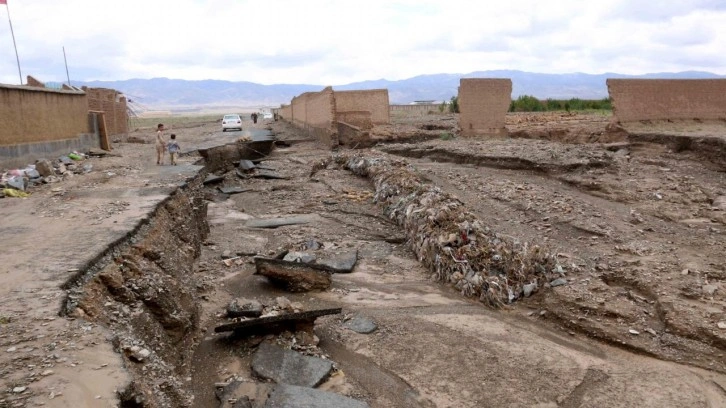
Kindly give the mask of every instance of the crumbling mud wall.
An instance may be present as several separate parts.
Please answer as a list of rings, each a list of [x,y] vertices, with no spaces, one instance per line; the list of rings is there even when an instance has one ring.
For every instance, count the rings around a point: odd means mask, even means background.
[[[157,208],[146,223],[113,248],[94,265],[67,284],[69,295],[66,307],[67,314],[99,322],[113,331],[113,344],[122,357],[133,379],[131,383],[119,390],[122,406],[137,407],[191,407],[191,395],[185,380],[190,374],[192,353],[198,340],[199,300],[196,292],[197,284],[193,272],[193,265],[200,252],[201,244],[209,232],[206,216],[206,204],[201,194],[202,174],[185,187],[179,190]]]
[[[431,112],[439,112],[439,104],[415,104],[403,105],[397,104],[395,105],[390,105],[390,111],[392,114],[401,113],[413,113],[421,115],[425,115]]]
[[[459,125],[462,136],[471,137],[494,135],[506,135],[505,118],[511,102],[512,83],[511,79],[469,78],[461,78],[458,93],[458,100],[460,112],[459,119]]]
[[[700,120],[726,120],[726,79],[611,79],[606,81],[613,108],[613,114],[617,121],[624,123],[648,120],[671,120],[675,119]]]
[[[121,93],[113,89],[103,88],[95,88],[83,87],[82,89],[86,92],[88,100],[88,109],[94,111],[100,111],[105,112],[105,117],[108,134],[113,135],[124,134],[128,133],[128,117],[127,100]]]
[[[370,112],[370,119],[373,124],[390,124],[389,94],[387,89],[378,89],[374,90],[334,91],[336,115],[340,115],[349,112]]]

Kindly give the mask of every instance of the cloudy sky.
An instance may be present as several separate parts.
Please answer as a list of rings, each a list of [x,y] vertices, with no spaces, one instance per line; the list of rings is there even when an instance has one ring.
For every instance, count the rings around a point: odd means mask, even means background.
[[[544,73],[597,73],[613,72],[629,74],[699,70],[726,75],[726,0],[601,0],[597,1],[517,0],[491,2],[448,0],[262,0],[256,1],[234,0],[7,0],[15,35],[23,76],[30,74],[43,81],[66,81],[63,53],[65,47],[71,79],[81,81],[163,77],[179,79],[219,79],[274,84],[340,85],[358,81],[378,79],[399,80],[423,74],[458,73],[498,69],[512,69]],[[19,84],[18,73],[6,7],[0,4],[0,83]]]

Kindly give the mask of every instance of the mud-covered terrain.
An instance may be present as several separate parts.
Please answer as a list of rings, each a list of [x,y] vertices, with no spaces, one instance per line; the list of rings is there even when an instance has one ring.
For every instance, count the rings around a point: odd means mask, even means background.
[[[211,146],[234,142],[242,133],[221,134],[216,123],[203,123],[176,130],[184,152],[177,167],[153,165],[153,145],[127,142],[149,139],[150,130],[142,130],[116,141],[113,157],[88,158],[94,171],[37,188],[27,200],[3,198],[20,255],[10,258],[0,326],[1,406],[241,406],[260,406],[281,397],[258,364],[260,351],[272,345],[334,363],[317,388],[371,407],[610,407],[629,406],[718,407],[726,405],[726,289],[725,285],[726,175],[718,150],[726,130],[717,124],[683,124],[678,133],[656,137],[667,126],[652,124],[650,133],[614,125],[606,114],[509,114],[507,126],[513,137],[489,140],[456,138],[456,118],[450,115],[400,116],[372,133],[378,144],[362,149],[327,151],[284,122],[259,123],[256,130],[268,127],[281,143],[253,170],[240,170],[233,146],[214,151]],[[255,258],[272,258],[287,252],[319,260],[356,257],[351,273],[333,273],[329,289],[292,293],[257,273]],[[264,316],[341,307],[342,313],[317,318],[314,326],[242,336],[214,332],[215,327],[235,321],[227,317],[231,304],[260,304]],[[356,157],[371,164],[365,172],[351,164]],[[46,230],[43,241],[33,237],[32,230]],[[505,263],[520,265],[503,273]],[[204,148],[207,162],[195,151]]]

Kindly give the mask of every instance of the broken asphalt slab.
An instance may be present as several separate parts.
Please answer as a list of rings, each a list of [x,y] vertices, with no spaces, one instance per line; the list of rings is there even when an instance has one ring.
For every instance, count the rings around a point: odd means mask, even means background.
[[[251,367],[254,374],[259,377],[267,380],[271,380],[279,384],[295,385],[305,387],[315,387],[321,384],[329,375],[333,368],[332,362],[321,358],[304,355],[296,351],[282,348],[279,346],[264,342],[258,348],[252,358]]]
[[[221,193],[230,195],[235,194],[251,191],[251,189],[239,187],[218,187],[218,189]]]
[[[204,185],[212,184],[220,182],[224,180],[224,177],[213,174],[208,174],[203,182]]]
[[[286,330],[296,331],[295,328],[299,326],[309,326],[313,325],[316,318],[327,315],[340,314],[343,308],[332,308],[330,309],[322,309],[272,316],[249,319],[215,327],[214,331],[218,333],[233,331],[237,334],[252,334],[264,332],[268,333]]]
[[[320,217],[316,214],[306,214],[297,216],[276,218],[258,219],[248,220],[245,225],[251,228],[277,228],[281,226],[307,224],[311,222],[318,221]]]
[[[254,169],[257,166],[250,160],[240,160],[238,167],[240,169],[245,171]]]
[[[254,260],[256,268],[255,274],[261,275],[267,277],[272,283],[282,287],[291,292],[304,292],[314,290],[324,290],[330,287],[332,281],[330,272],[324,267],[314,264],[306,264],[298,262],[293,262],[277,259],[255,257]]]
[[[291,385],[277,385],[266,402],[265,408],[369,408],[367,403],[346,397],[342,395],[310,388]]]
[[[252,175],[253,178],[269,179],[273,179],[288,180],[289,178],[290,177],[279,175],[279,174],[268,171],[263,171]]]
[[[351,273],[353,270],[358,258],[358,250],[342,253],[328,259],[322,259],[316,262],[318,265],[322,266],[328,270],[335,273]]]

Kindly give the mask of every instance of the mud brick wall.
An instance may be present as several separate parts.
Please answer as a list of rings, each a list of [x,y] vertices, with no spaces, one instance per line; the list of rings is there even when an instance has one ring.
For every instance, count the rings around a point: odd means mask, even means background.
[[[306,124],[311,133],[323,144],[332,148],[338,145],[337,130],[333,127],[335,116],[335,101],[333,91],[331,87],[327,87],[321,92],[308,94],[306,110]]]
[[[82,134],[89,134],[88,109],[87,95],[83,92],[72,90],[59,90],[36,87],[7,85],[0,85],[0,146],[7,146],[21,144],[54,141],[77,138]]]
[[[390,105],[390,112],[393,114],[400,112],[420,114],[421,115],[425,115],[431,112],[439,113],[439,104],[411,104],[409,105]]]
[[[296,125],[301,127],[305,127],[306,115],[307,99],[310,93],[304,93],[292,99],[291,104],[292,115],[291,119],[292,123]]]
[[[612,101],[614,116],[618,122],[632,122],[646,120],[688,119],[711,120],[726,119],[726,79],[606,79],[609,95]]]
[[[390,124],[390,110],[388,89],[377,89],[374,90],[334,91],[335,101],[335,108],[338,113],[362,111],[367,111],[371,113],[371,121],[375,124]]]
[[[363,129],[369,129],[373,128],[372,116],[371,112],[367,111],[348,111],[344,112],[336,112],[336,121],[348,124]]]
[[[511,102],[512,83],[510,79],[503,79],[461,78],[458,94],[458,101],[460,110],[459,121],[462,136],[471,137],[491,135],[506,135],[505,118]]]
[[[292,105],[282,105],[278,110],[278,115],[283,119],[291,122],[293,113],[292,112]]]
[[[126,98],[120,93],[114,89],[100,88],[94,88],[82,87],[88,96],[88,110],[101,111],[105,112],[105,119],[109,135],[125,134],[128,133],[128,114]]]

